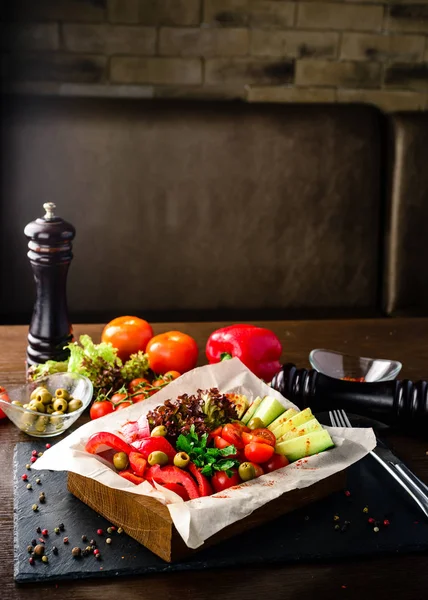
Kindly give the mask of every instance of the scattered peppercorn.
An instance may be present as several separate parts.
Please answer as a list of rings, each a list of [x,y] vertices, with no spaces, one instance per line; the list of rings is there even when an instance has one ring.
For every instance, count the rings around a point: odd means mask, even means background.
[[[379,532],[379,527],[375,526],[373,529],[374,532],[377,533]]]
[[[53,554],[57,555],[58,553],[58,548],[56,546],[52,546],[52,550]]]
[[[89,543],[90,543],[90,545],[95,547],[97,544],[95,540],[93,539],[91,539]]]
[[[38,511],[38,506],[37,504],[33,504],[32,506],[32,510],[35,512]]]
[[[101,560],[101,554],[97,554],[96,556],[95,554],[95,558],[98,560]]]
[[[72,550],[72,556],[76,558],[81,556],[81,548],[79,547],[74,547]]]
[[[43,452],[38,452],[37,456],[39,457],[43,456]]]
[[[123,529],[124,528],[120,527],[117,529],[117,533],[119,534],[123,533]]]
[[[107,544],[111,544],[112,543],[112,539],[111,538],[107,538],[106,541]]]
[[[115,532],[117,528],[113,525],[109,528],[114,532]]]
[[[93,547],[89,545],[89,547],[88,545],[85,549],[88,553],[93,551],[94,548]]]
[[[32,463],[36,462],[37,458],[34,456],[32,456],[30,460],[31,464]]]
[[[26,469],[29,470],[31,470],[31,466],[28,462],[26,465]]]
[[[87,537],[86,535],[82,535],[81,538],[83,542],[86,542],[87,541]]]
[[[383,524],[384,526],[388,526],[390,525],[390,521],[388,519],[384,519]]]
[[[33,547],[32,545],[28,545],[27,547],[27,551],[30,553],[33,552]]]
[[[47,448],[45,449],[48,449],[52,446],[51,445],[50,443],[46,443],[45,447]]]
[[[32,456],[36,456],[37,454],[37,450],[32,450]]]
[[[60,534],[60,530],[59,527],[55,527],[54,530],[54,531],[57,535]]]
[[[28,483],[26,487],[29,491],[30,490],[32,489],[32,484],[30,483]]]
[[[48,556],[44,555],[42,556],[42,560],[44,563],[48,563],[49,561]]]
[[[44,547],[42,544],[37,544],[34,549],[34,554],[36,557],[40,557],[44,555],[45,548]]]
[[[363,509],[364,514],[365,513],[368,513],[369,508],[367,507],[369,506],[365,506]]]
[[[69,538],[68,537],[64,537],[63,539],[63,543],[66,544],[70,543],[69,542]]]
[[[339,521],[340,517],[338,515],[334,515],[333,520],[335,521]]]
[[[99,535],[103,535],[103,530],[101,529],[97,529],[97,534]]]
[[[36,532],[39,534],[41,534],[42,531],[40,526],[39,525],[36,529]]]
[[[335,530],[340,530],[340,525],[338,524],[337,523],[334,527]]]
[[[97,549],[94,549],[93,554],[96,556],[100,554],[100,553],[99,549],[95,548]]]
[[[375,519],[371,517],[368,519],[368,523],[370,524],[374,524],[375,523]]]
[[[35,546],[37,543],[36,539],[32,539],[31,544],[33,546]]]
[[[345,496],[348,497],[352,496],[351,495],[351,492],[348,490],[345,491]]]
[[[89,555],[89,552],[86,548],[82,550],[82,556],[86,557],[87,556]]]
[[[43,529],[42,531],[42,535],[44,536],[48,536],[48,529]]]
[[[24,473],[21,477],[21,478],[23,481],[27,481],[28,479],[28,475]]]
[[[65,527],[63,523],[60,523],[59,525],[59,529],[62,531],[66,530],[65,529]]]
[[[37,484],[41,484],[41,482],[40,478],[37,478],[36,481]]]
[[[30,557],[29,560],[29,564],[34,565],[35,563],[35,561],[33,557]]]
[[[45,503],[46,499],[45,494],[42,492],[39,496],[39,500],[41,503]]]
[[[110,534],[113,532],[113,528],[112,527],[108,527],[107,529],[107,533]]]
[[[43,538],[39,538],[38,541],[43,544],[45,544],[45,540]]]

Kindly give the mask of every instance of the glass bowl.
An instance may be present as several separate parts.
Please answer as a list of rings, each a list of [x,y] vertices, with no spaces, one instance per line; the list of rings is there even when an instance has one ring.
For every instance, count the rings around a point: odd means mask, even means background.
[[[43,438],[56,436],[61,434],[75,422],[90,404],[93,393],[93,387],[91,381],[85,376],[75,373],[61,372],[18,387],[12,387],[6,391],[11,403],[0,399],[0,407],[12,422],[21,430],[30,436]],[[51,415],[26,409],[21,406],[12,403],[14,400],[23,404],[29,403],[31,393],[39,386],[45,387],[54,397],[56,389],[63,388],[75,399],[81,399],[82,405],[78,410],[60,415]]]
[[[310,352],[309,359],[311,366],[317,371],[330,377],[338,379],[347,379],[368,382],[374,382],[391,380],[395,379],[402,367],[401,362],[384,359],[377,359],[353,356],[325,349],[315,349]]]

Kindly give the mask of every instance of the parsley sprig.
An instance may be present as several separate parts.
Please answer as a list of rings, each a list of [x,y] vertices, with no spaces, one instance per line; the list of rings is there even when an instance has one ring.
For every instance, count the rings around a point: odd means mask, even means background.
[[[231,458],[230,455],[236,454],[237,450],[233,444],[222,449],[207,447],[208,436],[207,432],[200,436],[196,432],[193,423],[187,435],[180,434],[177,440],[176,445],[177,450],[185,452],[188,454],[191,460],[200,470],[203,475],[212,476],[215,471],[225,471],[230,478],[233,473],[231,469],[239,465],[239,460],[235,458]]]

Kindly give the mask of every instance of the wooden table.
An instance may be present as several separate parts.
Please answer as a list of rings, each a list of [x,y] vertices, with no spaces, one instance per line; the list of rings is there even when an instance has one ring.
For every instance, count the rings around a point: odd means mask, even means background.
[[[14,443],[30,439],[7,420],[0,422],[0,462],[2,473],[0,480],[0,516],[1,532],[0,555],[0,598],[6,600],[29,598],[36,600],[56,598],[99,600],[140,598],[146,600],[161,600],[165,599],[192,600],[206,599],[233,600],[263,598],[267,600],[341,598],[400,598],[419,600],[426,596],[428,577],[428,556],[421,554],[337,563],[270,566],[178,573],[131,578],[119,578],[107,580],[50,583],[46,585],[16,586],[13,580],[13,524],[12,459]],[[386,319],[380,320],[324,321],[279,321],[259,324],[273,329],[281,339],[284,348],[283,361],[293,362],[302,367],[308,366],[308,356],[310,349],[324,347],[359,355],[397,359],[404,364],[400,377],[414,379],[428,378],[428,319]],[[27,327],[0,326],[0,385],[6,386],[23,382]],[[393,448],[407,463],[421,479],[428,483],[428,441],[415,440],[403,435],[394,435],[389,439]],[[194,336],[202,350],[211,331],[227,323],[164,323],[154,325],[155,333],[172,329],[182,330]],[[98,341],[102,328],[100,324],[75,326],[75,336],[86,332]],[[204,364],[204,355],[201,349],[199,363]]]

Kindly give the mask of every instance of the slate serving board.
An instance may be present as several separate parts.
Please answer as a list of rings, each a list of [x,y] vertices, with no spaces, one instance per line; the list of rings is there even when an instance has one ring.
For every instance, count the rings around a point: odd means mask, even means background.
[[[284,563],[318,561],[336,561],[346,558],[428,551],[428,521],[401,489],[369,455],[348,470],[347,490],[352,494],[348,497],[344,490],[306,508],[283,516],[268,524],[207,549],[184,561],[171,564],[166,563],[124,533],[97,535],[98,527],[105,531],[110,524],[66,490],[66,472],[25,470],[32,450],[44,451],[45,447],[42,442],[18,443],[15,448],[14,465],[14,576],[17,583],[127,575],[142,575],[151,573],[226,567],[265,563]],[[45,546],[50,563],[46,564],[38,560],[31,566],[27,547],[33,539],[44,537],[36,533],[37,526],[48,529]],[[98,562],[93,555],[76,559],[70,552],[75,545],[84,548],[87,544],[80,539],[83,534],[96,541],[102,557]],[[380,525],[380,531],[375,533],[367,521],[370,516],[382,522],[386,517],[390,522],[389,526]],[[345,520],[351,522],[345,531],[335,530],[334,525],[343,525]],[[66,530],[57,536],[53,531],[62,521]],[[47,501],[42,505],[38,500],[43,489]],[[52,553],[52,545],[58,546],[58,556]],[[27,472],[28,482],[23,482],[20,476]],[[39,505],[38,513],[32,510],[33,502]],[[69,545],[63,543],[63,536],[69,536]],[[29,481],[32,485],[32,491],[25,488]],[[112,542],[109,546],[105,540],[111,536]],[[41,479],[41,485],[35,483],[36,477]],[[368,513],[362,512],[365,506],[369,507]],[[334,515],[339,515],[339,521],[334,521]]]

